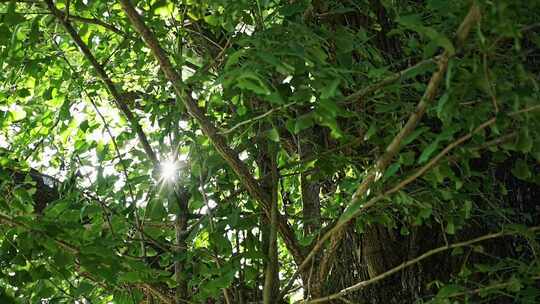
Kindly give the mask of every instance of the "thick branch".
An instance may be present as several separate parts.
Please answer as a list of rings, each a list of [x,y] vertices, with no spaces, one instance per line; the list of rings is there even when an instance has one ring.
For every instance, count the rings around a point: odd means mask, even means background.
[[[181,78],[172,65],[166,53],[160,46],[158,41],[154,35],[144,22],[129,0],[120,0],[123,9],[133,26],[143,39],[154,55],[167,79],[171,82],[178,99],[182,101],[188,112],[199,124],[204,134],[209,137],[218,152],[234,171],[248,191],[263,207],[268,217],[270,217],[271,209],[271,198],[267,193],[263,192],[259,184],[254,178],[247,167],[238,157],[237,153],[228,146],[224,137],[220,134],[218,130],[199,107],[193,98],[190,91],[186,89]],[[279,216],[279,227],[285,242],[291,251],[297,261],[302,259],[301,249],[296,240],[293,232],[283,216]]]
[[[438,87],[443,78],[447,68],[449,58],[453,55],[446,50],[439,58],[438,63],[438,68],[431,77],[425,92],[418,104],[415,110],[410,116],[406,124],[393,139],[386,149],[385,153],[377,160],[374,167],[367,173],[362,182],[357,188],[347,209],[353,209],[358,208],[358,204],[361,204],[373,183],[380,178],[396,154],[400,151],[402,142],[415,128],[425,112],[429,104],[432,102],[436,95]],[[284,292],[291,288],[293,282],[301,271],[309,265],[309,260],[322,248],[325,241],[332,235],[340,230],[351,218],[346,219],[342,216],[338,222],[317,242],[291,279],[284,290]],[[479,7],[474,3],[469,10],[467,15],[459,27],[456,35],[458,47],[462,45],[473,25],[479,20],[480,16]],[[333,256],[331,254],[326,256]]]
[[[176,247],[177,245],[176,254],[182,254],[182,248],[186,248],[186,236],[185,234],[187,229],[189,208],[188,207],[188,201],[190,196],[189,192],[184,189],[179,190],[174,189],[175,194],[174,199],[175,199],[179,209],[174,222],[175,227]],[[176,288],[176,304],[179,304],[182,299],[188,298],[188,288],[187,281],[182,277],[182,273],[185,269],[185,266],[183,262],[179,260],[175,260],[174,265],[174,274],[177,285]]]
[[[369,280],[363,281],[342,290],[337,293],[316,299],[305,301],[301,301],[296,303],[320,303],[339,298],[357,290],[362,289],[379,281],[396,273],[429,257],[438,253],[446,251],[451,249],[468,246],[480,242],[487,240],[506,236],[520,234],[516,231],[503,231],[496,233],[489,234],[466,241],[456,243],[440,247],[430,250],[419,256],[403,263]],[[532,227],[526,231],[535,233],[540,231],[540,227]]]
[[[270,228],[268,250],[268,260],[265,272],[265,279],[263,291],[263,303],[268,304],[277,303],[279,299],[277,297],[279,293],[279,279],[278,275],[279,271],[278,250],[277,239],[278,221],[278,207],[277,194],[278,176],[276,158],[277,157],[275,151],[269,153],[271,158],[270,162],[272,179],[271,184],[272,198],[271,207]],[[274,151],[276,148],[269,148]],[[269,143],[268,147],[272,146]]]
[[[304,260],[309,261],[323,246],[328,239],[338,232],[351,220],[357,217],[372,207],[377,203],[392,194],[397,192],[420,177],[432,168],[448,153],[453,149],[469,139],[476,133],[490,126],[496,122],[496,118],[495,117],[488,120],[477,127],[474,130],[452,142],[426,164],[418,169],[412,174],[388,190],[370,199],[366,202],[357,210],[348,215],[346,219],[341,219],[335,223],[331,224],[330,228],[323,235],[320,239],[314,246]],[[509,113],[509,117],[514,117],[524,113],[540,110],[540,106],[533,106]],[[290,288],[294,280],[304,266],[301,264],[298,269],[293,275],[287,285],[287,286],[282,292],[284,295]]]
[[[393,158],[400,150],[401,144],[406,137],[413,132],[429,105],[434,99],[437,93],[437,89],[445,74],[448,66],[448,60],[454,55],[446,50],[439,59],[437,63],[438,67],[437,71],[432,75],[425,92],[418,104],[415,110],[410,116],[406,124],[393,139],[386,149],[385,153],[378,159],[374,167],[367,174],[353,196],[353,201],[352,205],[360,202],[373,182],[382,176],[386,168],[391,162]],[[472,26],[477,23],[480,17],[479,7],[475,4],[473,4],[464,20],[460,26],[457,33],[457,45],[462,45],[468,34]]]
[[[79,48],[82,53],[91,64],[100,78],[104,83],[115,102],[118,107],[126,117],[130,123],[132,128],[134,128],[146,154],[154,165],[158,165],[158,160],[152,148],[137,119],[122,99],[122,95],[116,86],[110,78],[102,66],[93,55],[87,45],[82,40],[69,21],[65,19],[65,14],[56,8],[52,0],[44,0],[51,12],[62,25]]]

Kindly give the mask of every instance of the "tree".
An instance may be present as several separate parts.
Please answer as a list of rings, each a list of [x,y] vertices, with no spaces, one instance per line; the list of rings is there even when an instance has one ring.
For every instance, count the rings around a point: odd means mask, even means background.
[[[538,246],[540,181],[539,24],[540,4],[533,1],[317,1],[152,1],[0,0],[0,168],[0,299],[2,303],[421,303],[485,302],[494,303],[535,303],[540,299]]]

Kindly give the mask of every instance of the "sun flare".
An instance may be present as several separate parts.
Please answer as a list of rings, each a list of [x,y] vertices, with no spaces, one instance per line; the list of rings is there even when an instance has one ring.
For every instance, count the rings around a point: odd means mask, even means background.
[[[173,181],[177,178],[178,172],[179,167],[177,162],[172,160],[167,160],[163,162],[162,162],[160,166],[161,172],[161,176],[162,180],[167,181]]]

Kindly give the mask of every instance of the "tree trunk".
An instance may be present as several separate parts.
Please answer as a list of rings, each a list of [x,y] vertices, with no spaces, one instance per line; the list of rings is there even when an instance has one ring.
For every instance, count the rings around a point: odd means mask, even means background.
[[[379,224],[369,225],[363,232],[359,232],[353,224],[349,226],[336,250],[327,250],[335,253],[335,257],[328,259],[331,263],[327,265],[315,264],[316,270],[320,272],[317,283],[311,282],[311,286],[321,286],[320,290],[314,289],[309,290],[309,298],[315,298],[336,293],[359,282],[367,280],[404,262],[412,259],[432,249],[451,243],[466,240],[495,231],[500,230],[500,219],[494,219],[490,222],[474,221],[455,235],[447,235],[438,223],[413,227],[407,236],[401,236],[398,229],[391,230]],[[468,249],[464,255],[452,255],[451,251],[443,252],[426,259],[365,288],[351,293],[344,297],[354,303],[418,303],[425,299],[431,299],[439,290],[429,285],[434,281],[447,282],[458,274],[466,264],[470,269],[473,264],[496,262],[484,254]],[[514,223],[520,223],[537,225],[540,221],[537,209],[537,199],[540,195],[540,189],[537,185],[519,180],[510,173],[513,163],[512,159],[493,168],[485,168],[485,175],[493,175],[493,183],[486,187],[493,191],[494,185],[500,183],[506,187],[507,193],[497,193],[493,195],[500,197],[505,206],[497,206],[531,214],[531,220],[518,216],[507,219]],[[487,254],[492,254],[500,259],[504,257],[515,258],[524,254],[534,254],[530,247],[523,252],[516,252],[516,246],[528,242],[519,237],[507,237],[484,242],[482,246]],[[502,298],[490,303],[513,303],[513,298]],[[481,159],[472,163],[475,167],[482,166],[488,161]],[[479,206],[481,210],[489,210],[490,206]],[[478,281],[486,279],[479,276],[471,278]],[[329,303],[344,303],[340,300]],[[309,285],[304,279],[304,287]],[[327,247],[333,246],[331,240]]]

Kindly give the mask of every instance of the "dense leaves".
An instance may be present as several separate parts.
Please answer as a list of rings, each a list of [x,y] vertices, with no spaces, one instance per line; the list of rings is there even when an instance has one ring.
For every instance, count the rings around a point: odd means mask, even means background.
[[[0,269],[0,303],[254,303],[349,301],[371,303],[452,302],[533,303],[540,300],[538,246],[540,179],[540,25],[540,4],[535,1],[306,1],[226,1],[92,1],[78,0],[38,1],[0,0]],[[277,247],[271,246],[277,233]]]

